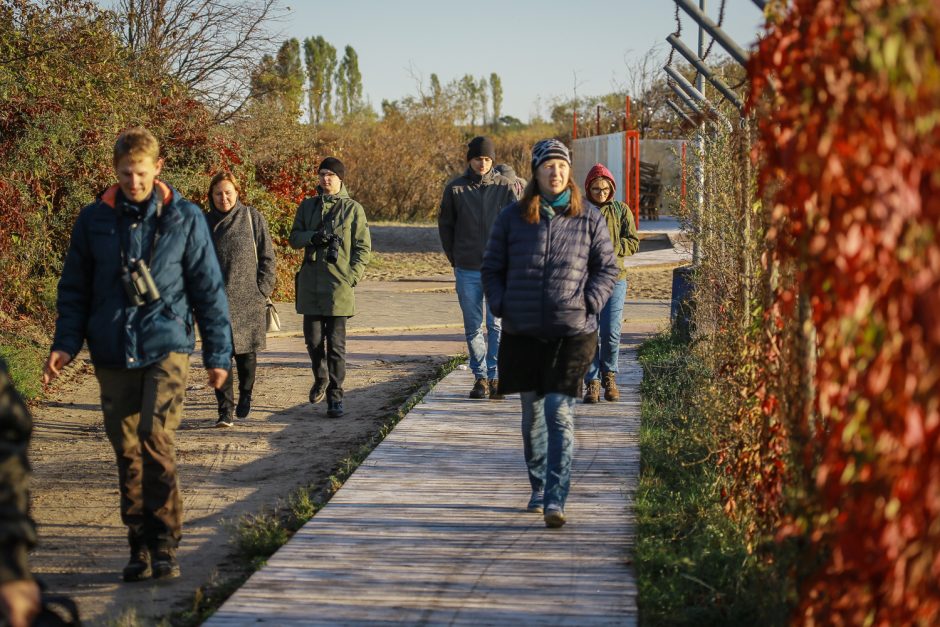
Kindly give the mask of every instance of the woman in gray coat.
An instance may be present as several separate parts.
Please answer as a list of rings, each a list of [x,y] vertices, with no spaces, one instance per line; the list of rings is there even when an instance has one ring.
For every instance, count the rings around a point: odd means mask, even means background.
[[[218,172],[210,182],[207,218],[225,283],[225,290],[228,298],[233,336],[234,358],[239,382],[239,397],[237,407],[234,402],[232,376],[228,377],[222,388],[216,390],[219,414],[217,427],[231,427],[235,423],[233,415],[243,419],[249,415],[257,361],[256,352],[266,347],[266,303],[275,286],[275,258],[273,244],[265,218],[255,209],[242,204],[239,200],[240,188],[234,176],[227,172]]]

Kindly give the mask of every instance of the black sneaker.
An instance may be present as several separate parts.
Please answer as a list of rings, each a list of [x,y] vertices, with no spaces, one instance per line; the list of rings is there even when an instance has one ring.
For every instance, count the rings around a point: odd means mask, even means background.
[[[145,548],[131,547],[131,556],[122,573],[124,582],[136,582],[148,579],[152,576],[151,559],[149,550]]]
[[[309,394],[309,399],[310,403],[315,404],[323,401],[326,395],[326,385],[315,383],[311,388]]]
[[[342,417],[344,412],[343,405],[342,401],[329,402],[328,407],[327,416],[331,418],[337,418]]]
[[[152,575],[154,579],[167,579],[179,577],[181,573],[180,566],[177,560],[175,549],[159,549],[153,554],[152,565]]]
[[[218,413],[220,414],[216,423],[216,427],[221,428],[229,428],[234,426],[234,419],[232,413],[228,411],[223,410]]]
[[[246,418],[249,416],[251,409],[251,402],[252,398],[250,393],[240,395],[238,403],[235,410],[235,416],[238,418]]]
[[[486,378],[477,378],[469,396],[470,399],[483,399],[487,398],[489,392],[488,387],[488,382]]]
[[[533,513],[543,513],[543,503],[544,499],[543,492],[537,490],[533,490],[527,505],[526,511]]]

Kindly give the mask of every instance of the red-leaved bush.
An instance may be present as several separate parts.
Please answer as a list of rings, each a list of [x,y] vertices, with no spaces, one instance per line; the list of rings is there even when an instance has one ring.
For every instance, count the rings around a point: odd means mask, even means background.
[[[940,22],[940,4],[934,0],[795,0],[771,14],[769,30],[750,62],[751,104],[759,112],[760,187],[773,206],[766,237],[773,242],[764,269],[791,268],[793,280],[776,286],[764,341],[771,362],[781,355],[773,349],[777,334],[795,317],[799,292],[808,300],[817,341],[812,400],[802,412],[795,405],[764,404],[769,420],[787,426],[778,436],[793,437],[795,472],[811,478],[797,514],[791,512],[781,534],[803,533],[821,562],[802,584],[797,621],[803,624],[890,625],[940,623],[940,294]]]

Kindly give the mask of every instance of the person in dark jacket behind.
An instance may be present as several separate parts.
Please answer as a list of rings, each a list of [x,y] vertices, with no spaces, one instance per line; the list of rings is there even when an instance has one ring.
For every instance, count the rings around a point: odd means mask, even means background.
[[[354,288],[362,277],[371,255],[371,238],[365,212],[362,206],[350,197],[344,182],[347,168],[336,157],[326,157],[318,168],[319,183],[316,196],[304,199],[298,207],[289,237],[291,248],[304,249],[303,264],[295,276],[296,312],[303,315],[303,332],[314,375],[314,382],[309,394],[309,401],[315,404],[327,398],[327,417],[338,418],[343,416],[347,319],[356,313]]]
[[[601,384],[605,390],[604,397],[607,401],[617,401],[620,397],[615,378],[619,370],[619,354],[624,303],[627,289],[626,272],[623,262],[626,257],[635,254],[639,247],[639,239],[632,210],[624,203],[614,200],[615,184],[613,175],[603,164],[597,163],[589,172],[585,181],[585,190],[589,201],[600,210],[607,224],[618,263],[618,280],[607,303],[599,315],[599,342],[597,352],[585,377],[586,390],[583,399],[585,403],[599,403]]]
[[[221,388],[215,391],[218,407],[218,427],[232,427],[235,418],[245,418],[249,415],[256,372],[257,352],[266,347],[266,313],[267,301],[275,287],[275,257],[273,244],[265,218],[258,210],[244,205],[239,201],[240,188],[234,176],[227,172],[219,172],[212,179],[209,186],[207,218],[222,273],[229,305],[233,335],[234,359],[238,375],[239,399],[235,407],[231,372]]]
[[[499,399],[497,358],[501,331],[500,321],[486,305],[480,275],[483,253],[493,222],[500,211],[518,198],[510,181],[494,171],[495,149],[491,139],[480,136],[470,141],[466,157],[468,165],[465,173],[448,182],[443,192],[438,220],[439,233],[443,249],[454,270],[458,299],[463,315],[463,321],[469,356],[469,366],[476,379],[469,398],[477,399],[490,398]],[[485,318],[487,331],[485,336],[481,328]]]
[[[509,180],[513,188],[515,194],[517,198],[522,198],[527,181],[523,178],[518,176],[513,167],[507,164],[498,164],[494,166],[494,170],[499,174]]]
[[[0,551],[0,618],[13,627],[26,627],[40,611],[40,591],[28,568],[27,553],[36,543],[36,532],[34,524],[28,513],[28,476],[29,468],[27,453],[32,430],[32,420],[24,402],[13,386],[4,362],[0,358],[0,535],[4,539]]]
[[[503,335],[499,351],[500,393],[521,392],[523,445],[531,489],[527,510],[543,513],[547,527],[560,527],[566,522],[564,510],[570,483],[570,470],[573,451],[575,398],[579,395],[581,382],[595,352],[597,341],[597,314],[602,310],[618,277],[617,264],[604,218],[596,209],[583,203],[579,189],[570,179],[570,155],[563,143],[553,139],[539,141],[532,150],[532,177],[521,200],[504,209],[495,221],[482,263],[482,279],[490,309],[503,320]]]
[[[193,314],[198,322],[209,386],[218,390],[227,378],[232,352],[228,305],[218,262],[202,210],[157,178],[163,166],[156,138],[144,127],[134,127],[122,133],[115,143],[113,161],[118,182],[81,210],[73,228],[58,289],[56,330],[42,379],[46,385],[76,356],[86,339],[100,388],[105,430],[117,457],[122,521],[128,528],[131,557],[123,572],[124,581],[177,577],[181,573],[175,552],[181,537],[182,506],[178,482],[174,438],[182,416],[190,354],[194,348]]]

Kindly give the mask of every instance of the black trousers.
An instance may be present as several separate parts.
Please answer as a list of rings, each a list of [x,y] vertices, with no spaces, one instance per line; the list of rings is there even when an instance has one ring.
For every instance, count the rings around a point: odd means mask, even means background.
[[[235,368],[238,375],[239,396],[251,395],[255,380],[257,361],[257,354],[253,352],[234,355]],[[214,390],[220,412],[233,412],[235,406],[231,368],[229,375],[220,389]]]
[[[346,331],[347,316],[321,316],[303,315],[303,329],[305,341],[312,365],[316,385],[322,385],[328,378],[327,393],[327,402],[335,402],[343,400],[343,384],[345,379]]]

